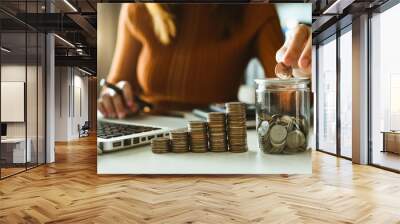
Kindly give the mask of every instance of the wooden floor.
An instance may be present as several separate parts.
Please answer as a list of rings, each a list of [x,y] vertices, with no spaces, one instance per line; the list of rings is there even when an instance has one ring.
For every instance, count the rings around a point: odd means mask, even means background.
[[[400,175],[368,166],[353,165],[348,161],[318,152],[313,153],[313,175],[302,175],[228,176],[96,176],[96,158],[95,137],[68,144],[58,144],[56,152],[57,163],[40,167],[0,181],[0,223],[174,223],[353,223],[400,223]]]
[[[17,167],[19,168],[1,168],[1,176],[2,178],[5,177],[21,172],[25,171],[26,169],[25,167],[21,168]]]
[[[31,169],[36,167],[39,166],[35,163],[36,164],[31,163],[31,164],[28,163],[26,168],[24,164],[20,165],[17,166],[19,167],[13,167],[1,168],[1,178],[5,178],[9,176],[14,175],[18,173],[26,171],[27,169]]]

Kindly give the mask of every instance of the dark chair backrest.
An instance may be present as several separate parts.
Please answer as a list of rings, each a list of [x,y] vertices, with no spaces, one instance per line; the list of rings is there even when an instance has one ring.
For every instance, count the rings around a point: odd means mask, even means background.
[[[90,125],[89,121],[85,121],[84,125],[82,127],[83,131],[84,130],[90,129]]]

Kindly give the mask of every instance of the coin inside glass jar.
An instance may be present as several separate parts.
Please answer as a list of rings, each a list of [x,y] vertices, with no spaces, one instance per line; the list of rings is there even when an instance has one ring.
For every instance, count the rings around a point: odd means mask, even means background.
[[[261,119],[261,116],[258,116],[258,122],[260,122],[257,128],[257,132],[259,137],[259,143],[261,148],[264,152],[278,154],[276,153],[287,154],[305,151],[307,148],[306,146],[308,129],[307,120],[302,117],[298,117],[292,116],[285,114],[272,114],[269,120],[265,120]]]
[[[305,142],[305,137],[303,133],[299,130],[294,130],[289,133],[287,137],[287,146],[292,149],[300,148],[300,147],[304,146]]]
[[[269,128],[269,124],[268,121],[262,121],[259,127],[258,133],[262,136],[265,136],[267,133]]]
[[[287,130],[284,126],[277,124],[272,127],[271,126],[270,135],[271,143],[281,144],[279,143],[281,143],[286,139],[287,135]]]

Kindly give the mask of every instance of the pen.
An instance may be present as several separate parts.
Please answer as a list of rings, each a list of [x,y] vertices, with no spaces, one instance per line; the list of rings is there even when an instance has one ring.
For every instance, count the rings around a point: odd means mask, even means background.
[[[138,107],[140,111],[145,111],[147,112],[153,109],[153,105],[141,99],[138,95],[134,95],[134,100]],[[105,79],[101,79],[100,84],[100,86],[104,86],[108,88],[112,89],[123,98],[123,102],[126,102],[123,94],[123,90],[117,86],[111,83],[106,81]]]

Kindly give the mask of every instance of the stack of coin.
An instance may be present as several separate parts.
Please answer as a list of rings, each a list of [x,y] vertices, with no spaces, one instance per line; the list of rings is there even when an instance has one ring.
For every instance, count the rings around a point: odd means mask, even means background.
[[[227,121],[227,129],[228,139],[229,151],[234,152],[245,152],[248,150],[247,145],[247,138],[246,115],[246,107],[244,103],[238,102],[232,102],[230,103],[226,103]]]
[[[189,152],[189,133],[185,130],[175,130],[170,133],[171,141],[171,151],[177,153]]]
[[[165,153],[169,152],[170,144],[170,139],[168,138],[156,138],[151,141],[152,152],[155,153],[159,154],[161,153]]]
[[[305,151],[307,148],[307,144],[308,128],[307,121],[303,118],[298,118],[286,115],[276,114],[272,116],[270,120],[260,121],[257,130],[259,137],[260,146],[264,152],[271,153],[292,153]]]
[[[209,147],[210,151],[215,152],[222,152],[227,151],[226,130],[226,114],[221,112],[210,112],[212,113],[208,113],[208,119],[209,143]]]
[[[193,152],[207,152],[208,150],[208,145],[207,126],[207,122],[203,121],[189,121],[188,126],[190,134],[190,150]]]

